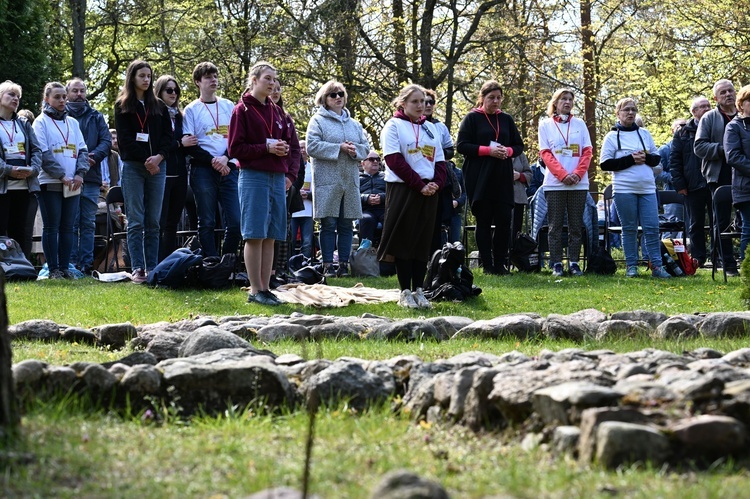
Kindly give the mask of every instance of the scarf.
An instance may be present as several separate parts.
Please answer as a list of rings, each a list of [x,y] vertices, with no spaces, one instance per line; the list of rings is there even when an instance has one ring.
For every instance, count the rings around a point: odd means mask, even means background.
[[[59,111],[55,109],[46,102],[43,105],[43,113],[58,121],[64,121],[67,115],[67,111]]]
[[[69,101],[66,105],[66,109],[71,116],[75,118],[79,118],[88,111],[89,105],[87,101],[73,102]]]

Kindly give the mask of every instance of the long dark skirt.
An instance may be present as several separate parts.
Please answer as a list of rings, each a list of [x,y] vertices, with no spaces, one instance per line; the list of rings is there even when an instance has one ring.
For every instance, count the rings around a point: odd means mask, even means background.
[[[438,206],[438,195],[426,196],[409,188],[404,183],[390,182],[386,184],[386,203],[381,242],[378,249],[378,257],[381,261],[392,262],[397,259],[428,261],[430,256],[430,249]]]

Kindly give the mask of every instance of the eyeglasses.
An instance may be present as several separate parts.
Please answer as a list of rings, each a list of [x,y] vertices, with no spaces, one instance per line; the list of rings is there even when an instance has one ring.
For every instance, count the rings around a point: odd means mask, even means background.
[[[381,158],[379,157],[369,157],[365,159],[369,160],[367,161],[380,162],[381,160]]]
[[[425,105],[433,105],[435,104],[435,100],[429,99],[430,100],[425,100]]]
[[[164,92],[171,95],[172,94],[179,94],[179,90],[175,88],[168,87],[164,89]]]
[[[633,113],[637,113],[638,111],[639,110],[635,107],[627,107],[620,110],[623,112],[628,113],[632,112]]]
[[[332,92],[326,95],[329,97],[333,99],[338,98],[336,97],[342,98],[345,96],[345,92],[343,91],[340,91],[336,92]]]

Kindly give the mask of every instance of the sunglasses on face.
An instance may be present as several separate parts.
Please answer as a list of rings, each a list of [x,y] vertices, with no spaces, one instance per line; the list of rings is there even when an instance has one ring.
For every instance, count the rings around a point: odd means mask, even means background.
[[[338,98],[336,97],[342,98],[345,96],[345,92],[343,91],[340,91],[336,92],[332,92],[326,95],[328,96],[328,97],[333,99]]]
[[[179,91],[177,89],[169,87],[164,89],[164,92],[171,95],[172,94],[179,93]]]
[[[435,101],[431,99],[427,100],[425,100],[425,105],[434,105],[435,103]]]
[[[382,160],[378,157],[370,157],[372,158],[367,158],[367,160],[375,162],[379,162]]]

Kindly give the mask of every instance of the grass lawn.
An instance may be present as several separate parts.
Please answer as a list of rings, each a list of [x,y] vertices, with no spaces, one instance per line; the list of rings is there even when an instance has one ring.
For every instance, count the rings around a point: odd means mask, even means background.
[[[9,445],[13,451],[35,455],[30,464],[0,462],[1,497],[240,497],[267,487],[285,485],[300,488],[307,417],[301,413],[271,416],[230,408],[223,417],[178,421],[165,412],[166,422],[157,426],[139,414],[123,416],[85,407],[77,399],[29,406],[23,420],[22,437]],[[744,463],[718,463],[710,470],[656,470],[637,464],[612,473],[539,450],[523,451],[511,431],[500,434],[474,434],[460,427],[417,424],[391,413],[386,406],[356,415],[345,406],[323,411],[317,419],[311,490],[325,498],[367,497],[384,472],[403,467],[442,483],[456,499],[508,494],[517,497],[750,497],[750,476]],[[127,284],[104,284],[89,280],[11,284],[6,288],[11,324],[37,317],[85,327],[125,321],[141,324],[207,315],[263,314],[300,312],[358,316],[365,312],[397,318],[460,315],[482,320],[513,312],[568,313],[589,307],[609,312],[642,308],[669,314],[743,310],[740,279],[712,282],[709,271],[702,270],[696,277],[663,281],[649,278],[625,279],[621,270],[616,276],[552,279],[549,273],[492,277],[477,272],[475,283],[484,289],[479,299],[459,304],[438,303],[432,311],[407,311],[394,304],[356,306],[318,311],[289,305],[273,308],[245,304],[245,294],[237,290],[214,292],[161,290]],[[307,355],[334,358],[344,355],[377,359],[412,353],[426,360],[448,357],[469,349],[498,353],[516,350],[533,355],[545,348],[555,350],[574,346],[628,351],[651,347],[679,352],[705,346],[727,351],[749,346],[750,341],[697,339],[680,342],[658,342],[644,338],[584,344],[535,340],[529,342],[464,340],[435,343],[324,342],[307,351]],[[129,354],[67,343],[15,342],[14,362],[34,357],[59,365],[79,360],[108,361]],[[302,345],[287,342],[263,346],[277,353],[304,353]],[[396,278],[364,280],[368,286],[396,288]],[[355,285],[356,279],[342,279],[341,285]]]

